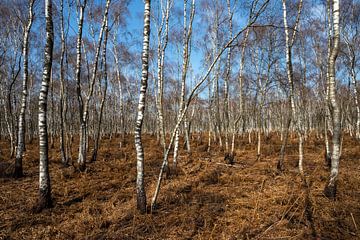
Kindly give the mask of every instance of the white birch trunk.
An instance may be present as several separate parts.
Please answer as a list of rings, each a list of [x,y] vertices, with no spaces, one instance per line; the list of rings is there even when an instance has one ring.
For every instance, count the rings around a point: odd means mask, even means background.
[[[109,5],[110,7],[111,0],[107,0],[106,3],[105,10],[99,35],[95,53],[95,58],[91,78],[89,84],[90,86],[84,102],[82,102],[80,110],[81,112],[80,116],[81,120],[80,127],[80,138],[79,151],[78,162],[80,171],[84,171],[86,167],[86,156],[88,144],[87,137],[88,139],[88,124],[89,106],[92,96],[94,89],[95,81],[97,74],[98,65],[98,61],[100,53],[101,44],[105,27],[105,24],[107,20]],[[80,13],[80,21],[84,20],[83,19],[83,15],[86,2],[86,0],[81,8],[82,10]],[[80,22],[79,24],[79,35],[80,33]],[[81,33],[82,31],[82,22],[81,24]],[[80,91],[80,97],[81,95],[81,89]],[[80,78],[80,72],[79,75]],[[79,86],[80,88],[80,83]]]
[[[138,104],[136,121],[134,134],[135,136],[135,143],[137,163],[137,178],[136,182],[137,200],[137,209],[142,213],[146,213],[146,195],[144,181],[144,153],[141,136],[144,116],[145,107],[146,99],[146,94],[148,82],[149,55],[150,33],[150,0],[145,0],[144,11],[144,22],[143,39],[142,62],[142,74],[140,90],[139,100]]]
[[[331,52],[328,64],[329,82],[329,94],[330,106],[332,110],[333,129],[332,144],[331,167],[331,172],[329,177],[329,181],[326,186],[324,190],[325,195],[330,198],[336,198],[337,182],[339,168],[339,161],[341,154],[341,118],[340,107],[337,101],[336,94],[336,88],[335,84],[336,80],[336,76],[335,65],[339,50],[340,34],[339,26],[340,18],[340,4],[339,0],[333,0],[332,5],[332,14],[333,36],[333,41],[332,45]]]
[[[185,103],[185,99],[186,81],[189,62],[190,48],[190,44],[192,33],[192,27],[195,11],[195,0],[192,0],[190,19],[189,26],[187,24],[187,1],[189,0],[184,0],[184,15],[183,44],[183,63],[182,67],[181,86],[181,90],[180,105],[178,115],[178,119],[179,119],[184,109]],[[176,133],[174,147],[173,164],[175,170],[177,166],[177,161],[179,145],[180,130],[179,127],[176,131]]]
[[[166,166],[166,162],[170,151],[174,143],[177,131],[184,119],[188,109],[197,91],[200,87],[208,78],[211,72],[214,68],[219,59],[227,48],[238,38],[240,34],[244,32],[250,26],[254,23],[263,10],[267,7],[268,1],[266,1],[254,15],[247,25],[229,40],[223,47],[215,57],[205,73],[195,85],[190,92],[189,96],[184,104],[184,108],[180,115],[171,135],[170,142],[165,153],[163,163],[161,167],[154,195],[152,199],[151,205],[151,209],[154,210],[159,192],[162,180],[162,176]],[[140,104],[142,102],[140,98],[139,102],[138,119],[139,119],[140,106],[142,107],[141,116],[141,120],[137,121],[137,125],[136,126],[140,125],[140,131],[137,127],[135,130],[135,142],[140,141],[140,144],[136,144],[137,150],[138,161],[138,178],[143,179],[143,171],[139,171],[139,170],[143,169],[143,151],[141,143],[141,135],[138,133],[141,133],[141,126],[143,115],[143,110],[144,106]],[[140,183],[144,181],[139,181]],[[146,200],[145,205],[146,207]],[[146,86],[145,89],[146,92]]]
[[[60,0],[60,18],[61,24],[60,22],[61,32],[61,45],[60,66],[60,101],[59,105],[60,127],[60,144],[61,160],[63,165],[66,166],[68,165],[68,158],[66,152],[66,140],[65,136],[66,126],[66,102],[65,97],[66,99],[65,93],[64,64],[65,53],[66,45],[65,39],[64,20],[64,0]]]
[[[108,29],[108,19],[106,19],[104,39],[103,50],[102,57],[103,67],[103,71],[104,89],[102,95],[100,106],[100,111],[98,119],[98,123],[97,128],[95,134],[95,139],[94,148],[91,160],[93,162],[97,160],[97,155],[100,143],[99,144],[100,139],[100,135],[101,127],[103,116],[103,111],[107,95],[108,82],[107,69],[107,51]],[[101,91],[101,81],[100,79],[99,83],[100,93]]]
[[[23,177],[23,168],[22,163],[23,153],[25,149],[25,125],[26,127],[25,119],[25,115],[27,102],[28,88],[28,70],[29,40],[29,36],[33,20],[34,14],[33,12],[34,0],[29,0],[29,10],[28,23],[24,29],[23,46],[23,78],[22,91],[21,106],[18,123],[18,141],[16,151],[15,169],[14,174],[15,177]]]
[[[52,14],[52,0],[45,0],[45,7],[46,29],[46,41],[44,57],[44,62],[43,75],[39,99],[39,143],[40,162],[39,167],[39,200],[37,208],[37,211],[41,211],[42,209],[52,207],[51,192],[50,177],[49,173],[48,144],[47,116],[47,103],[49,84],[50,79],[51,75],[52,63],[52,58],[54,39],[53,27]]]
[[[292,47],[295,40],[296,32],[302,8],[302,0],[300,0],[299,4],[298,13],[295,25],[293,34],[290,40],[287,19],[287,15],[286,0],[282,0],[283,10],[283,16],[285,36],[286,46],[286,59],[287,71],[288,83],[290,88],[290,92],[289,97],[291,107],[292,115],[292,119],[295,121],[296,129],[299,139],[299,171],[303,176],[303,148],[302,150],[303,144],[303,133],[301,129],[301,120],[300,113],[298,116],[296,112],[295,100],[294,98],[295,92],[293,76],[292,55]]]

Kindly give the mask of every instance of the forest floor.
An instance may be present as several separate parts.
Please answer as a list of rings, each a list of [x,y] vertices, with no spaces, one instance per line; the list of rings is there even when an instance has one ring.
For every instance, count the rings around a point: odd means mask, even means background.
[[[224,153],[215,148],[211,153],[206,153],[206,141],[200,142],[196,139],[192,143],[193,151],[191,155],[181,150],[177,174],[170,175],[163,182],[156,212],[142,215],[135,210],[136,159],[132,136],[127,138],[127,144],[120,150],[119,139],[103,140],[97,162],[87,164],[87,171],[83,173],[75,171],[74,167],[63,168],[60,162],[60,152],[55,148],[50,150],[50,170],[54,207],[37,214],[31,211],[37,199],[38,179],[38,153],[37,144],[28,145],[24,160],[25,177],[18,180],[8,177],[13,168],[13,161],[2,157],[9,155],[6,150],[0,159],[0,239],[360,239],[360,144],[348,137],[345,138],[340,166],[337,201],[327,199],[322,193],[330,171],[324,165],[324,153],[323,140],[313,138],[306,140],[304,166],[309,185],[308,189],[303,184],[297,170],[297,148],[296,139],[291,140],[285,159],[286,171],[279,175],[275,168],[280,146],[279,138],[275,135],[269,139],[265,139],[262,158],[256,162],[255,144],[248,144],[247,138],[238,143],[234,166],[227,165],[224,161]],[[162,160],[161,148],[154,137],[144,136],[147,198],[151,199]],[[3,151],[9,144],[1,141],[0,147]],[[76,156],[76,149],[73,149],[73,160]]]

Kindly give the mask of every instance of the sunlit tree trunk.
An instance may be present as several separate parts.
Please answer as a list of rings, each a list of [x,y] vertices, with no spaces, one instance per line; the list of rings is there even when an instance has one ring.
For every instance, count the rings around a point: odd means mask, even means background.
[[[95,57],[93,67],[91,78],[89,84],[89,88],[84,101],[81,97],[81,90],[80,88],[78,94],[79,100],[80,119],[81,117],[80,124],[80,140],[78,162],[80,171],[84,171],[86,167],[86,155],[88,144],[87,137],[88,139],[88,130],[89,108],[90,100],[91,100],[94,88],[95,81],[97,76],[98,64],[99,57],[100,53],[101,44],[105,27],[105,24],[107,20],[109,5],[110,7],[111,0],[107,0],[106,3],[105,10],[100,31],[95,53]],[[85,0],[83,7],[81,5],[80,15],[79,32],[79,36],[82,32],[82,27],[83,15],[86,2]],[[78,81],[79,79],[78,87],[81,88],[80,81],[80,72]],[[81,25],[81,31],[80,28],[80,23]],[[81,62],[81,56],[80,59]]]
[[[22,163],[23,153],[25,149],[25,115],[27,102],[28,88],[28,76],[29,42],[29,36],[34,16],[33,10],[34,0],[29,0],[29,13],[27,25],[24,29],[23,46],[23,78],[22,91],[21,106],[18,123],[18,140],[16,152],[15,168],[14,173],[14,177],[23,177],[23,168]]]
[[[268,1],[266,1],[254,15],[251,20],[246,27],[241,30],[230,39],[220,50],[216,55],[205,73],[195,85],[190,92],[188,97],[184,103],[184,108],[180,115],[174,128],[171,134],[170,141],[164,155],[164,159],[160,171],[156,187],[151,203],[151,208],[152,212],[155,209],[156,205],[157,198],[159,194],[161,183],[163,178],[162,178],[166,165],[167,159],[174,143],[176,137],[176,133],[178,129],[182,123],[187,113],[187,111],[197,91],[200,87],[208,78],[211,72],[214,68],[220,58],[227,48],[231,46],[231,45],[239,36],[242,33],[251,25],[255,22],[260,13],[266,8]],[[143,161],[143,153],[142,146],[140,143],[140,149],[142,154],[141,156]],[[192,4],[193,12],[195,7],[195,0],[193,0]],[[138,166],[138,178],[143,175],[139,173],[139,163]],[[136,141],[139,137],[135,131],[135,139]],[[140,166],[144,167],[142,164]],[[141,160],[140,163],[143,163]],[[141,137],[140,142],[141,144]]]
[[[113,46],[113,50],[112,51],[115,62],[116,67],[115,67],[117,83],[118,84],[119,96],[119,104],[120,124],[120,133],[121,137],[120,142],[120,148],[122,148],[125,142],[125,125],[124,106],[123,89],[123,85],[121,77],[120,67],[120,63],[118,55],[118,52],[116,44],[116,30],[114,36],[112,39]]]
[[[296,109],[295,100],[294,98],[295,92],[293,76],[292,53],[292,47],[294,43],[296,34],[297,28],[299,21],[302,8],[302,0],[300,0],[299,5],[297,18],[295,23],[294,30],[292,37],[290,39],[288,26],[287,21],[287,15],[286,0],[282,0],[283,8],[283,16],[285,36],[286,48],[286,57],[287,73],[289,88],[289,97],[292,114],[292,119],[295,121],[296,129],[299,139],[299,159],[298,163],[299,171],[303,176],[303,141],[304,135],[301,128],[301,121],[300,112],[298,116]]]
[[[351,84],[353,85],[352,89],[353,89],[354,98],[356,110],[356,124],[355,135],[356,139],[360,140],[360,109],[358,92],[357,88],[356,71],[356,63],[357,61],[354,46],[355,45],[351,44],[347,37],[344,37],[346,44],[348,52],[348,56],[347,56],[349,60],[348,66],[348,70],[351,78]]]
[[[50,177],[49,173],[48,144],[47,116],[47,103],[49,84],[50,79],[51,75],[52,63],[52,59],[54,39],[53,27],[52,12],[52,0],[45,0],[45,7],[46,29],[46,43],[45,47],[43,75],[39,99],[39,151],[40,155],[39,174],[39,199],[38,203],[37,210],[40,211],[45,208],[48,208],[52,206],[51,192]]]
[[[229,81],[231,77],[231,49],[233,48],[229,48],[228,50],[226,66],[226,74],[224,80],[224,120],[225,140],[225,150],[228,155],[229,153],[229,127],[230,123],[229,114]],[[232,21],[233,13],[231,9],[231,5],[230,0],[227,0],[228,15],[229,33],[229,41],[232,37]]]
[[[60,101],[59,105],[60,127],[60,143],[61,161],[64,166],[68,166],[68,159],[66,149],[66,140],[65,136],[66,126],[66,101],[65,90],[64,67],[65,50],[66,46],[65,38],[64,21],[64,0],[60,0],[60,19],[61,39],[61,43],[60,66]]]
[[[324,190],[325,195],[330,198],[336,198],[337,182],[339,168],[339,161],[341,153],[341,118],[340,107],[337,100],[336,95],[336,91],[335,80],[336,76],[335,65],[339,50],[340,34],[339,26],[340,18],[340,4],[339,0],[332,0],[332,11],[333,39],[332,43],[331,52],[328,64],[329,80],[329,96],[333,125],[332,147],[331,164],[331,171],[328,182]],[[330,4],[330,1],[327,2]]]
[[[159,132],[161,145],[163,149],[163,154],[165,154],[166,148],[165,134],[164,117],[163,101],[164,87],[164,70],[165,52],[168,43],[169,23],[170,0],[167,0],[166,3],[165,11],[162,9],[163,5],[162,1],[160,1],[160,10],[162,15],[161,20],[160,26],[158,28],[158,41],[157,58],[158,56],[157,63],[157,97],[156,99],[157,115]],[[165,25],[165,33],[163,31]]]
[[[81,75],[82,49],[81,51],[82,41],[83,24],[84,18],[84,13],[87,2],[87,0],[84,0],[83,4],[80,7],[80,11],[79,16],[77,41],[76,50],[76,74],[75,72],[76,78],[76,86],[77,98],[79,107],[80,125],[80,134],[79,153],[78,162],[80,166],[80,168],[85,168],[85,157],[83,154],[85,146],[85,134],[86,128],[85,123],[83,120],[83,100],[81,90]]]
[[[189,26],[187,23],[187,4],[188,0],[184,0],[184,11],[183,18],[184,16],[183,41],[183,59],[181,79],[181,90],[180,105],[178,115],[178,121],[184,109],[185,105],[185,98],[186,92],[185,94],[186,86],[186,81],[190,56],[190,48],[191,48],[190,44],[192,33],[192,28],[195,11],[195,0],[192,1],[191,7],[191,11],[190,15]],[[179,148],[179,143],[180,129],[178,128],[176,132],[175,140],[174,144],[174,148],[173,163],[175,169],[177,165],[178,150]]]
[[[327,19],[328,17],[327,26],[327,61],[326,80],[325,101],[325,114],[324,118],[325,118],[324,122],[325,148],[325,164],[330,167],[331,165],[331,152],[330,145],[328,137],[328,131],[332,129],[333,125],[332,121],[331,120],[329,98],[330,89],[329,78],[329,65],[331,54],[331,50],[332,38],[331,40],[332,31],[331,14],[332,16],[331,10],[331,6],[330,2],[328,2],[327,7]]]
[[[244,126],[245,119],[244,114],[244,101],[243,82],[243,78],[245,63],[245,52],[247,44],[248,37],[249,35],[250,29],[247,29],[245,33],[244,39],[241,48],[241,57],[239,69],[239,114],[237,118],[234,122],[233,127],[231,149],[231,157],[235,156],[234,155],[235,143],[235,138],[239,124],[240,122],[240,127]]]
[[[99,115],[97,128],[95,134],[95,139],[94,148],[92,156],[91,161],[96,161],[99,147],[100,136],[102,120],[103,118],[103,112],[105,101],[106,101],[108,84],[107,67],[107,61],[106,56],[107,58],[106,52],[107,54],[106,47],[107,49],[108,31],[108,20],[106,20],[105,29],[105,33],[104,40],[102,57],[103,65],[103,70],[104,88],[100,105],[100,111]],[[101,93],[101,80],[100,78],[99,85],[100,91]]]
[[[136,182],[137,198],[137,209],[142,213],[146,213],[146,195],[144,183],[144,152],[143,148],[141,135],[144,116],[145,107],[146,99],[146,94],[148,83],[149,54],[150,34],[150,14],[151,0],[145,0],[144,9],[144,22],[143,39],[142,62],[142,74],[139,98],[135,128],[134,132],[137,163],[137,178]]]

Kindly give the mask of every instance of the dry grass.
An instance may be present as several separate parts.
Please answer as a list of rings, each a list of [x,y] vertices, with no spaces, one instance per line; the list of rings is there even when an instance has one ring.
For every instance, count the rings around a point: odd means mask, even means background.
[[[360,167],[359,163],[360,147],[358,143],[346,137],[341,162],[337,201],[331,201],[324,197],[322,191],[329,173],[323,164],[323,145],[321,140],[311,139],[307,141],[305,148],[305,169],[310,187],[305,189],[296,170],[297,148],[295,139],[287,151],[286,163],[287,171],[279,176],[275,169],[277,157],[280,147],[278,138],[274,135],[264,146],[261,161],[256,162],[255,146],[244,141],[238,143],[240,150],[236,152],[235,166],[224,165],[224,154],[217,148],[210,154],[204,151],[204,143],[193,142],[194,151],[191,155],[181,152],[178,174],[169,176],[163,183],[156,213],[141,215],[134,209],[136,168],[135,163],[135,155],[132,138],[128,136],[128,143],[123,149],[119,149],[118,139],[104,140],[97,162],[89,164],[86,173],[75,172],[73,167],[61,168],[59,151],[52,148],[50,166],[54,207],[39,214],[35,214],[30,211],[37,198],[38,166],[37,145],[28,146],[24,161],[25,177],[19,180],[11,179],[9,175],[13,169],[12,162],[7,159],[0,158],[0,239],[353,239],[360,238]],[[155,139],[145,136],[146,178],[148,198],[152,195],[161,162],[161,150]],[[0,149],[4,149],[8,144],[1,142]]]

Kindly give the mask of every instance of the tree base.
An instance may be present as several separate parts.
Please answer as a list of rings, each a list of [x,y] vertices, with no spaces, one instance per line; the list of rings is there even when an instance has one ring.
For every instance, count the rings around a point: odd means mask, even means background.
[[[224,161],[228,164],[233,165],[234,163],[235,154],[229,153],[225,153]]]
[[[78,168],[79,171],[81,172],[85,172],[86,168],[86,165],[84,164],[80,164]]]
[[[37,203],[35,207],[34,205],[33,212],[35,213],[39,213],[43,211],[44,209],[48,209],[53,207],[53,203],[51,197],[50,192],[46,193],[40,193],[40,195]]]
[[[15,169],[13,175],[14,178],[22,178],[24,176],[22,167],[16,167],[15,165]]]
[[[68,161],[62,161],[62,168],[67,168],[71,166]]]
[[[334,200],[336,199],[337,187],[337,185],[335,184],[331,185],[327,184],[325,187],[324,191],[324,195],[328,198]]]
[[[279,172],[284,172],[285,168],[283,161],[279,160],[277,163],[277,167],[276,167]]]
[[[331,166],[331,156],[330,155],[326,153],[326,152],[325,150],[324,157],[325,161],[325,165],[330,168]]]
[[[147,213],[146,198],[144,200],[144,197],[138,196],[137,199],[137,208],[140,213],[140,214],[144,214]]]
[[[97,152],[94,152],[92,155],[90,162],[95,162],[97,159]]]

